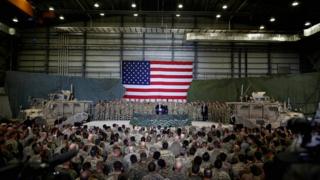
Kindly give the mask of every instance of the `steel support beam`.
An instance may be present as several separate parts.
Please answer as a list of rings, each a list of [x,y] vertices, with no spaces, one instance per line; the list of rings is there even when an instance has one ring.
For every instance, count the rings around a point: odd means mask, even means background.
[[[87,55],[87,31],[84,31],[83,34],[83,41],[82,56],[82,77],[85,78],[86,76],[86,71]],[[85,21],[85,26],[87,26],[87,24]]]
[[[143,15],[162,16],[170,16],[168,17],[175,16],[178,12],[182,16],[208,16],[212,17],[213,14],[222,13],[219,11],[147,11],[139,10],[139,15]],[[132,16],[133,11],[131,10],[119,10],[99,9],[95,9],[89,10],[87,9],[79,12],[79,9],[58,9],[55,11],[59,14],[79,14],[86,13],[90,15],[95,15],[101,12],[104,12],[105,14],[112,15],[128,15]],[[236,16],[251,16],[250,12],[238,12]],[[224,12],[225,16],[229,16],[233,14],[230,12]]]
[[[142,53],[142,58],[144,62],[146,60],[145,55],[145,38],[146,40],[145,36],[145,32],[143,32],[143,37],[142,41],[143,39]],[[146,25],[146,19],[144,15],[142,20],[143,22],[143,27],[147,26]]]
[[[50,56],[50,29],[47,25],[46,30],[46,48],[45,63],[45,73],[47,73],[48,75],[49,71],[49,62],[50,58],[49,60]]]
[[[171,61],[174,61],[175,55],[174,41],[175,39],[173,31],[171,34]],[[174,18],[172,15],[171,20],[171,28],[174,28]]]
[[[230,54],[231,52],[230,56],[231,54],[230,59],[230,61],[231,65],[230,63],[231,67],[231,78],[235,77],[234,76],[234,43],[231,43],[231,47],[230,50],[231,48]]]
[[[239,49],[238,54],[238,77],[241,78],[242,74],[242,64],[241,53],[241,49]]]
[[[267,74],[270,75],[272,74],[272,70],[271,59],[271,51],[270,44],[268,44],[267,53],[267,62],[268,70]]]
[[[120,32],[120,64],[119,68],[120,66],[120,72],[119,70],[120,74],[120,78],[122,78],[122,64],[124,57],[123,59],[123,55],[124,47],[123,49],[124,44],[123,37],[124,39],[124,35],[123,32]],[[121,16],[120,26],[123,27],[124,25],[124,18],[125,17]]]
[[[248,77],[248,56],[247,58],[248,51],[246,48],[244,53],[245,67],[245,77]]]
[[[198,42],[193,42],[194,50],[194,73],[193,73],[194,75],[194,79],[197,79],[198,78],[197,74],[198,76]],[[193,28],[197,28],[198,26],[198,21],[197,17],[194,17]]]
[[[249,31],[244,33],[238,32],[228,31],[224,31],[226,32],[222,32],[202,33],[186,33],[186,40],[189,41],[240,41],[261,42],[293,42],[298,41],[302,38],[297,34],[279,34],[267,33],[251,32]]]

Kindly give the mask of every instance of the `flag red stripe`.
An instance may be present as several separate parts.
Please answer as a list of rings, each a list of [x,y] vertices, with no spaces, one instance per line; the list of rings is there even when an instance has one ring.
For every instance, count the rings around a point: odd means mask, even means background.
[[[194,63],[190,61],[191,62],[185,62],[187,61],[182,62],[178,61],[150,61],[150,64],[156,64],[171,65],[191,65]]]
[[[132,88],[127,88],[126,91],[137,92],[186,92],[189,90],[187,89],[148,89]]]
[[[137,96],[129,95],[125,95],[124,98],[133,99],[185,99],[188,97],[186,96]]]
[[[187,78],[192,79],[192,75],[150,75],[151,78],[185,78],[183,79]]]
[[[190,82],[150,82],[150,85],[189,85],[192,83]]]
[[[188,68],[180,68],[182,69],[178,68],[150,68],[150,71],[159,71],[174,72],[192,72],[192,69]]]

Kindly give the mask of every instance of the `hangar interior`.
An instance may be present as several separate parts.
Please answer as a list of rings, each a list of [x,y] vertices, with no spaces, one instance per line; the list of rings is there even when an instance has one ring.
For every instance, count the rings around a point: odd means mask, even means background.
[[[243,0],[115,0],[102,1],[84,0],[58,1],[40,0],[7,0],[0,3],[1,39],[0,53],[1,73],[0,78],[1,86],[5,85],[5,71],[15,71],[50,74],[65,77],[74,77],[121,80],[121,65],[123,61],[138,60],[193,61],[193,79],[195,83],[200,82],[214,83],[220,80],[240,82],[245,85],[252,77],[263,82],[265,78],[287,77],[293,81],[284,80],[267,86],[262,86],[258,83],[251,83],[252,90],[270,91],[273,97],[278,98],[284,101],[290,98],[307,112],[314,112],[319,99],[317,73],[319,66],[319,22],[320,12],[316,2],[312,2],[285,0],[281,1]],[[207,88],[202,85],[192,87],[189,93],[190,100],[238,100],[239,87],[224,87],[230,90],[228,95],[222,95],[226,92],[213,85]],[[301,78],[303,73],[313,73],[307,87],[300,84],[295,84],[293,77]],[[281,89],[273,90],[276,86],[281,87],[285,82],[289,83],[286,90],[280,93]],[[205,96],[196,92],[207,90],[213,95]],[[311,91],[314,98],[307,97]],[[301,83],[306,81],[302,80],[296,82]]]

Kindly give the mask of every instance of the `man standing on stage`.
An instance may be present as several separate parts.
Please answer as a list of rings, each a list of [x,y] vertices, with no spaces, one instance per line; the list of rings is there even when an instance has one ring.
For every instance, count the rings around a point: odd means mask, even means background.
[[[201,112],[203,120],[203,121],[207,121],[208,119],[208,108],[207,104],[203,102],[201,108]]]

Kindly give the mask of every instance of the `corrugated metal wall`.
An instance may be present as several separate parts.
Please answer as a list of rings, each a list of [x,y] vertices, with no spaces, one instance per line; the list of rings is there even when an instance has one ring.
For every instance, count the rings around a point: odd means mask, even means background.
[[[196,79],[203,79],[241,77],[251,77],[264,76],[269,74],[288,73],[299,73],[299,55],[292,44],[248,43],[214,42],[210,43],[185,42],[183,33],[144,32],[146,33],[135,32],[129,33],[95,33],[91,32],[62,34],[57,32],[52,28],[40,28],[27,30],[21,33],[22,35],[21,44],[18,56],[18,70],[22,71],[37,72],[42,72],[54,74],[62,72],[72,76],[79,76],[101,78],[121,78],[121,61],[126,60],[183,60],[194,61],[194,74]],[[216,28],[215,22],[209,19],[199,18],[143,17],[105,17],[86,24],[82,22],[62,25],[60,26],[77,26],[81,27],[85,26],[102,27],[161,27],[162,29],[171,28],[188,28],[199,27]],[[61,64],[67,66],[67,69],[61,69]]]

